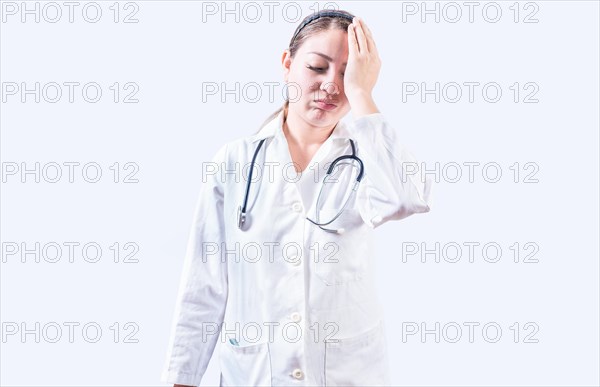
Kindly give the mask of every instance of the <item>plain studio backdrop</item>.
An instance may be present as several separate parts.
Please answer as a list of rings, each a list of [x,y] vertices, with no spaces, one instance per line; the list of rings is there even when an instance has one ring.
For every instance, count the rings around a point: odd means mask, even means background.
[[[1,319],[2,323],[1,384],[9,386],[90,385],[159,385],[194,206],[202,184],[203,166],[223,143],[255,133],[263,120],[283,103],[281,56],[301,18],[323,7],[341,8],[363,17],[373,32],[383,64],[374,95],[377,106],[415,156],[427,166],[434,179],[432,212],[385,224],[377,230],[377,269],[379,297],[384,306],[393,385],[599,385],[598,153],[599,141],[599,7],[596,1],[476,2],[227,2],[164,1],[47,3],[3,1],[0,27],[2,102],[0,113],[2,177],[1,198]],[[219,371],[216,352],[202,384],[218,385]]]

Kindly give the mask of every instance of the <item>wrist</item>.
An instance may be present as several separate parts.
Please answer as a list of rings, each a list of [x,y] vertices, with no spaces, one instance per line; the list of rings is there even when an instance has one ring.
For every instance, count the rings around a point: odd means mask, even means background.
[[[380,113],[371,95],[367,93],[363,92],[356,92],[349,96],[348,95],[348,100],[351,107],[352,114],[355,120],[363,116],[375,113]]]

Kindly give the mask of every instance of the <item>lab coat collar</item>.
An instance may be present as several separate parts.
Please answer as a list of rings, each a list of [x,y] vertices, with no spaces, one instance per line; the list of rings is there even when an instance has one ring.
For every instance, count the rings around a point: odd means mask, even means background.
[[[272,119],[257,133],[252,137],[251,142],[255,143],[263,139],[273,137],[276,135],[280,135],[283,136],[283,118],[284,114],[283,110],[278,113],[278,115]],[[338,140],[347,140],[351,138],[350,133],[346,123],[340,120],[329,137],[327,139]]]

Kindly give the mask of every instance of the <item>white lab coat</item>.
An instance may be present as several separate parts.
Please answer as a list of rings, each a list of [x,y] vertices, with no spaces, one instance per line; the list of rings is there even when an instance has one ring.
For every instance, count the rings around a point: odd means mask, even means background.
[[[283,116],[282,111],[256,134],[233,141],[220,148],[210,164],[204,164],[206,180],[202,185],[189,237],[166,362],[161,381],[196,386],[200,384],[216,345],[220,340],[219,361],[222,385],[307,386],[389,385],[389,369],[383,312],[374,288],[375,247],[373,241],[373,229],[390,220],[399,220],[412,214],[429,212],[431,203],[431,179],[421,174],[422,168],[381,113],[370,114],[348,124],[340,121],[330,136],[321,146],[298,183],[282,128]],[[343,234],[328,233],[306,220],[305,215],[315,219],[315,201],[327,164],[342,154],[351,154],[350,137],[356,142],[358,155],[364,163],[364,179],[340,217],[327,227],[345,229]],[[248,201],[248,214],[244,231],[237,227],[237,211],[243,200],[250,162],[259,140],[267,138],[258,155]],[[320,213],[321,223],[336,214],[340,201],[333,188]],[[352,182],[341,178],[335,187],[347,187]]]

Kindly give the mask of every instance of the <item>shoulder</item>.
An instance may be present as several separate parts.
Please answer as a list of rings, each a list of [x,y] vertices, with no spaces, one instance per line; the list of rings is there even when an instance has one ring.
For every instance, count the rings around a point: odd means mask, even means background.
[[[273,137],[277,131],[277,128],[281,126],[283,118],[283,111],[280,109],[269,116],[263,121],[262,125],[257,125],[258,131],[255,129],[253,133],[235,138],[225,143],[219,148],[214,156],[213,161],[224,162],[228,164],[238,162],[250,162],[246,160],[253,155],[262,138],[266,138]]]
[[[213,157],[214,161],[228,162],[237,161],[241,158],[245,156],[251,150],[252,150],[259,141],[255,135],[250,135],[233,139],[230,141],[223,143],[218,149]]]

